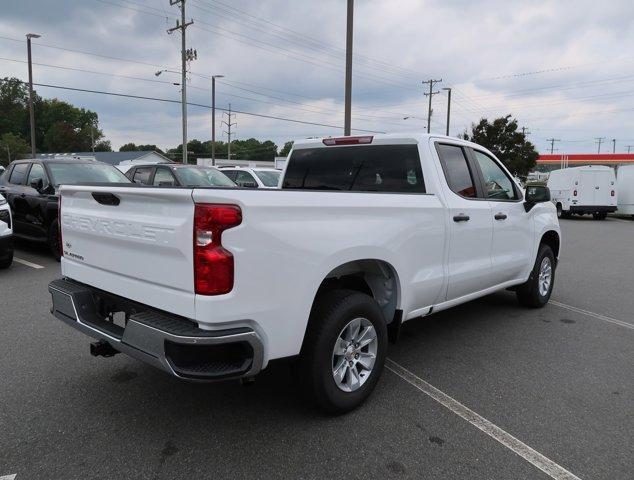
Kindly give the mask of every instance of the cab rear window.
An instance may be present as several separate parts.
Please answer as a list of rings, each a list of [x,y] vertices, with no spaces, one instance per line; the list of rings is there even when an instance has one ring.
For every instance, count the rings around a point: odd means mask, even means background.
[[[294,150],[289,160],[282,188],[288,189],[331,190],[365,192],[417,193],[425,193],[425,187],[417,145],[359,145],[340,147],[325,147]]]

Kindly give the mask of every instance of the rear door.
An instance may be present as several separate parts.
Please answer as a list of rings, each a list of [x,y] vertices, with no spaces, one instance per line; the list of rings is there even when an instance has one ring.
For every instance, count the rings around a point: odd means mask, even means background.
[[[43,193],[49,185],[48,177],[42,164],[38,163],[33,163],[27,177],[25,189],[27,208],[26,219],[27,227],[29,232],[28,235],[46,240],[48,236],[46,213],[46,207],[50,198],[48,194]],[[42,190],[38,191],[30,185],[39,180],[42,180]]]
[[[452,300],[487,288],[493,285],[491,274],[491,249],[493,225],[493,217],[489,203],[482,196],[473,163],[468,158],[466,148],[460,145],[445,143],[437,143],[436,147],[448,189],[446,197],[450,222],[447,300]]]
[[[523,198],[518,187],[499,162],[487,153],[475,149],[471,149],[482,182],[484,195],[488,201],[491,208],[493,221],[493,231],[491,248],[492,268],[492,279],[495,285],[522,277],[525,273],[527,266],[531,264],[534,230],[534,223],[530,214],[526,212],[523,203]]]
[[[609,206],[616,205],[616,190],[613,173],[607,170],[597,170],[594,175],[595,185],[595,205],[604,206]],[[614,195],[612,195],[612,191],[614,191]]]
[[[26,188],[25,184],[30,166],[29,162],[15,164],[8,179],[8,184],[6,188],[6,197],[12,211],[14,228],[14,233],[25,235],[29,235],[29,230],[27,221],[28,209],[28,205],[26,201]]]
[[[194,317],[193,258],[193,219],[194,207],[191,189],[183,189],[124,187],[96,187],[62,186],[61,215],[63,249],[62,272],[64,276],[163,310]]]
[[[595,172],[591,170],[581,170],[579,173],[579,185],[574,187],[577,189],[577,197],[578,201],[577,204],[582,206],[589,205],[596,205],[596,195]]]

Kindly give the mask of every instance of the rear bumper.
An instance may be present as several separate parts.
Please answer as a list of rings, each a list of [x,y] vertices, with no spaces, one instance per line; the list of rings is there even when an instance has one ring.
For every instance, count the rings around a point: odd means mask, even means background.
[[[617,206],[574,206],[574,205],[569,208],[571,213],[587,214],[594,213],[608,213],[617,211]]]
[[[163,370],[179,378],[197,381],[205,381],[254,376],[262,369],[263,349],[261,339],[255,331],[247,327],[228,328],[212,331],[199,329],[195,323],[185,318],[152,309],[148,307],[67,279],[57,279],[48,284],[53,304],[51,311],[55,317],[90,337],[108,342],[115,349]],[[127,319],[124,325],[118,325],[109,320],[108,313],[124,311]]]

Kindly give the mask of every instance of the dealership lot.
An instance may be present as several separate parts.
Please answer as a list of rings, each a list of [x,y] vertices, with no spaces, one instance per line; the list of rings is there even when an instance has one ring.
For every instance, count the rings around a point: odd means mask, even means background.
[[[16,479],[163,478],[449,478],[533,479],[538,478],[626,479],[634,469],[632,454],[634,364],[634,258],[632,247],[634,221],[612,218],[600,222],[589,218],[562,220],[563,252],[552,303],[540,311],[519,308],[512,293],[504,292],[405,325],[399,344],[390,348],[388,367],[373,396],[361,409],[340,417],[322,416],[306,406],[295,391],[288,362],[273,364],[248,388],[234,382],[205,385],[183,383],[121,354],[111,359],[90,357],[86,338],[49,315],[50,298],[46,288],[49,281],[59,276],[59,265],[38,246],[19,244],[16,253],[18,260],[10,270],[0,272],[1,319],[0,360],[4,372],[0,378],[0,476],[17,474]]]

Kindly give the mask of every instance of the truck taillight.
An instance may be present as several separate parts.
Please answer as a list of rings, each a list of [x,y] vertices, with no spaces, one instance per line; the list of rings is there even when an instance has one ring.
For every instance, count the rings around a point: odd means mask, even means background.
[[[371,144],[373,140],[373,136],[370,135],[366,136],[351,136],[345,137],[327,138],[322,140],[323,144],[327,146],[344,145],[367,144]]]
[[[615,191],[613,190],[611,190],[611,196],[614,197],[615,195]]]
[[[240,224],[242,220],[241,210],[237,205],[214,204],[196,204],[194,215],[194,237],[193,241],[194,257],[194,279],[195,293],[202,295],[219,295],[228,293],[232,290],[234,282],[234,259],[232,254],[222,246],[222,232]]]
[[[577,194],[577,190],[575,189],[573,192],[573,196],[575,196],[576,198]]]

